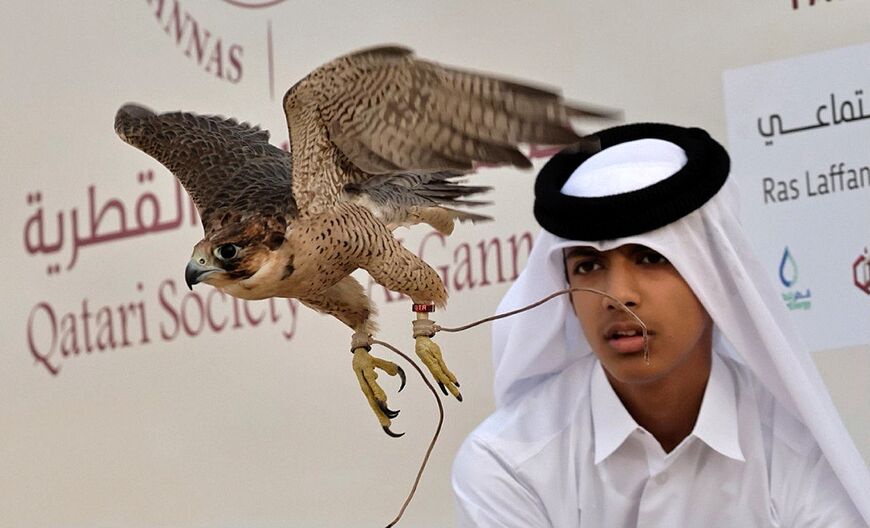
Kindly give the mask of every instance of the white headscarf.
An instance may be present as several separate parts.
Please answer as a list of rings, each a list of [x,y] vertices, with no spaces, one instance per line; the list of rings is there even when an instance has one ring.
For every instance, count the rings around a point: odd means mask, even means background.
[[[543,230],[536,239],[527,266],[499,305],[498,313],[520,308],[566,286],[562,248],[583,245],[605,251],[627,244],[640,244],[654,249],[670,260],[711,316],[715,324],[713,349],[718,353],[732,357],[749,369],[783,407],[807,427],[863,518],[870,524],[870,474],[843,424],[823,382],[789,315],[752,251],[738,220],[736,185],[730,178],[718,193],[700,208],[665,227],[630,237],[597,242],[567,240]],[[503,407],[523,396],[547,378],[592,352],[574,313],[568,296],[562,296],[534,309],[496,322],[493,327],[494,388],[497,407]],[[683,149],[672,143],[656,139],[644,139],[612,146],[585,160],[562,187],[563,194],[582,197],[607,196],[647,187],[675,173],[687,162]]]

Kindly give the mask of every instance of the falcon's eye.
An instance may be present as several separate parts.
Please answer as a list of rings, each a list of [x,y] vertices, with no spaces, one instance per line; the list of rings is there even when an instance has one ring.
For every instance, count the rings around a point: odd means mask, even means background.
[[[217,247],[214,252],[217,257],[222,260],[230,260],[236,257],[238,253],[239,247],[234,244],[224,244]]]

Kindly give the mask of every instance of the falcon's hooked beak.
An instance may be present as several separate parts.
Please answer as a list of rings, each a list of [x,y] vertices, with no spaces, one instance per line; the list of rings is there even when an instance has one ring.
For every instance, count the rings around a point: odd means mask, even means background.
[[[211,275],[218,272],[223,272],[223,269],[214,267],[209,267],[203,258],[194,256],[187,264],[185,272],[185,280],[188,288],[192,290],[192,285],[202,282]]]

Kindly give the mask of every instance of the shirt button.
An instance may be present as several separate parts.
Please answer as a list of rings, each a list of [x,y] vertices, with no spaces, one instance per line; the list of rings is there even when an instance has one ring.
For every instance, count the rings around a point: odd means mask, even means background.
[[[668,476],[665,472],[661,473],[655,477],[655,482],[660,485],[664,485],[667,481],[668,480]]]

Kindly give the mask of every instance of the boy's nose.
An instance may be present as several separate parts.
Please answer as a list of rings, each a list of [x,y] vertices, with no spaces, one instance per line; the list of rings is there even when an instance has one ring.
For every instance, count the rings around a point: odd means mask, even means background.
[[[607,292],[630,309],[640,305],[641,298],[638,286],[637,278],[630,266],[623,263],[612,264],[608,272],[607,279]],[[606,297],[602,297],[602,301],[606,310],[617,310],[621,309],[618,304],[611,299]]]

